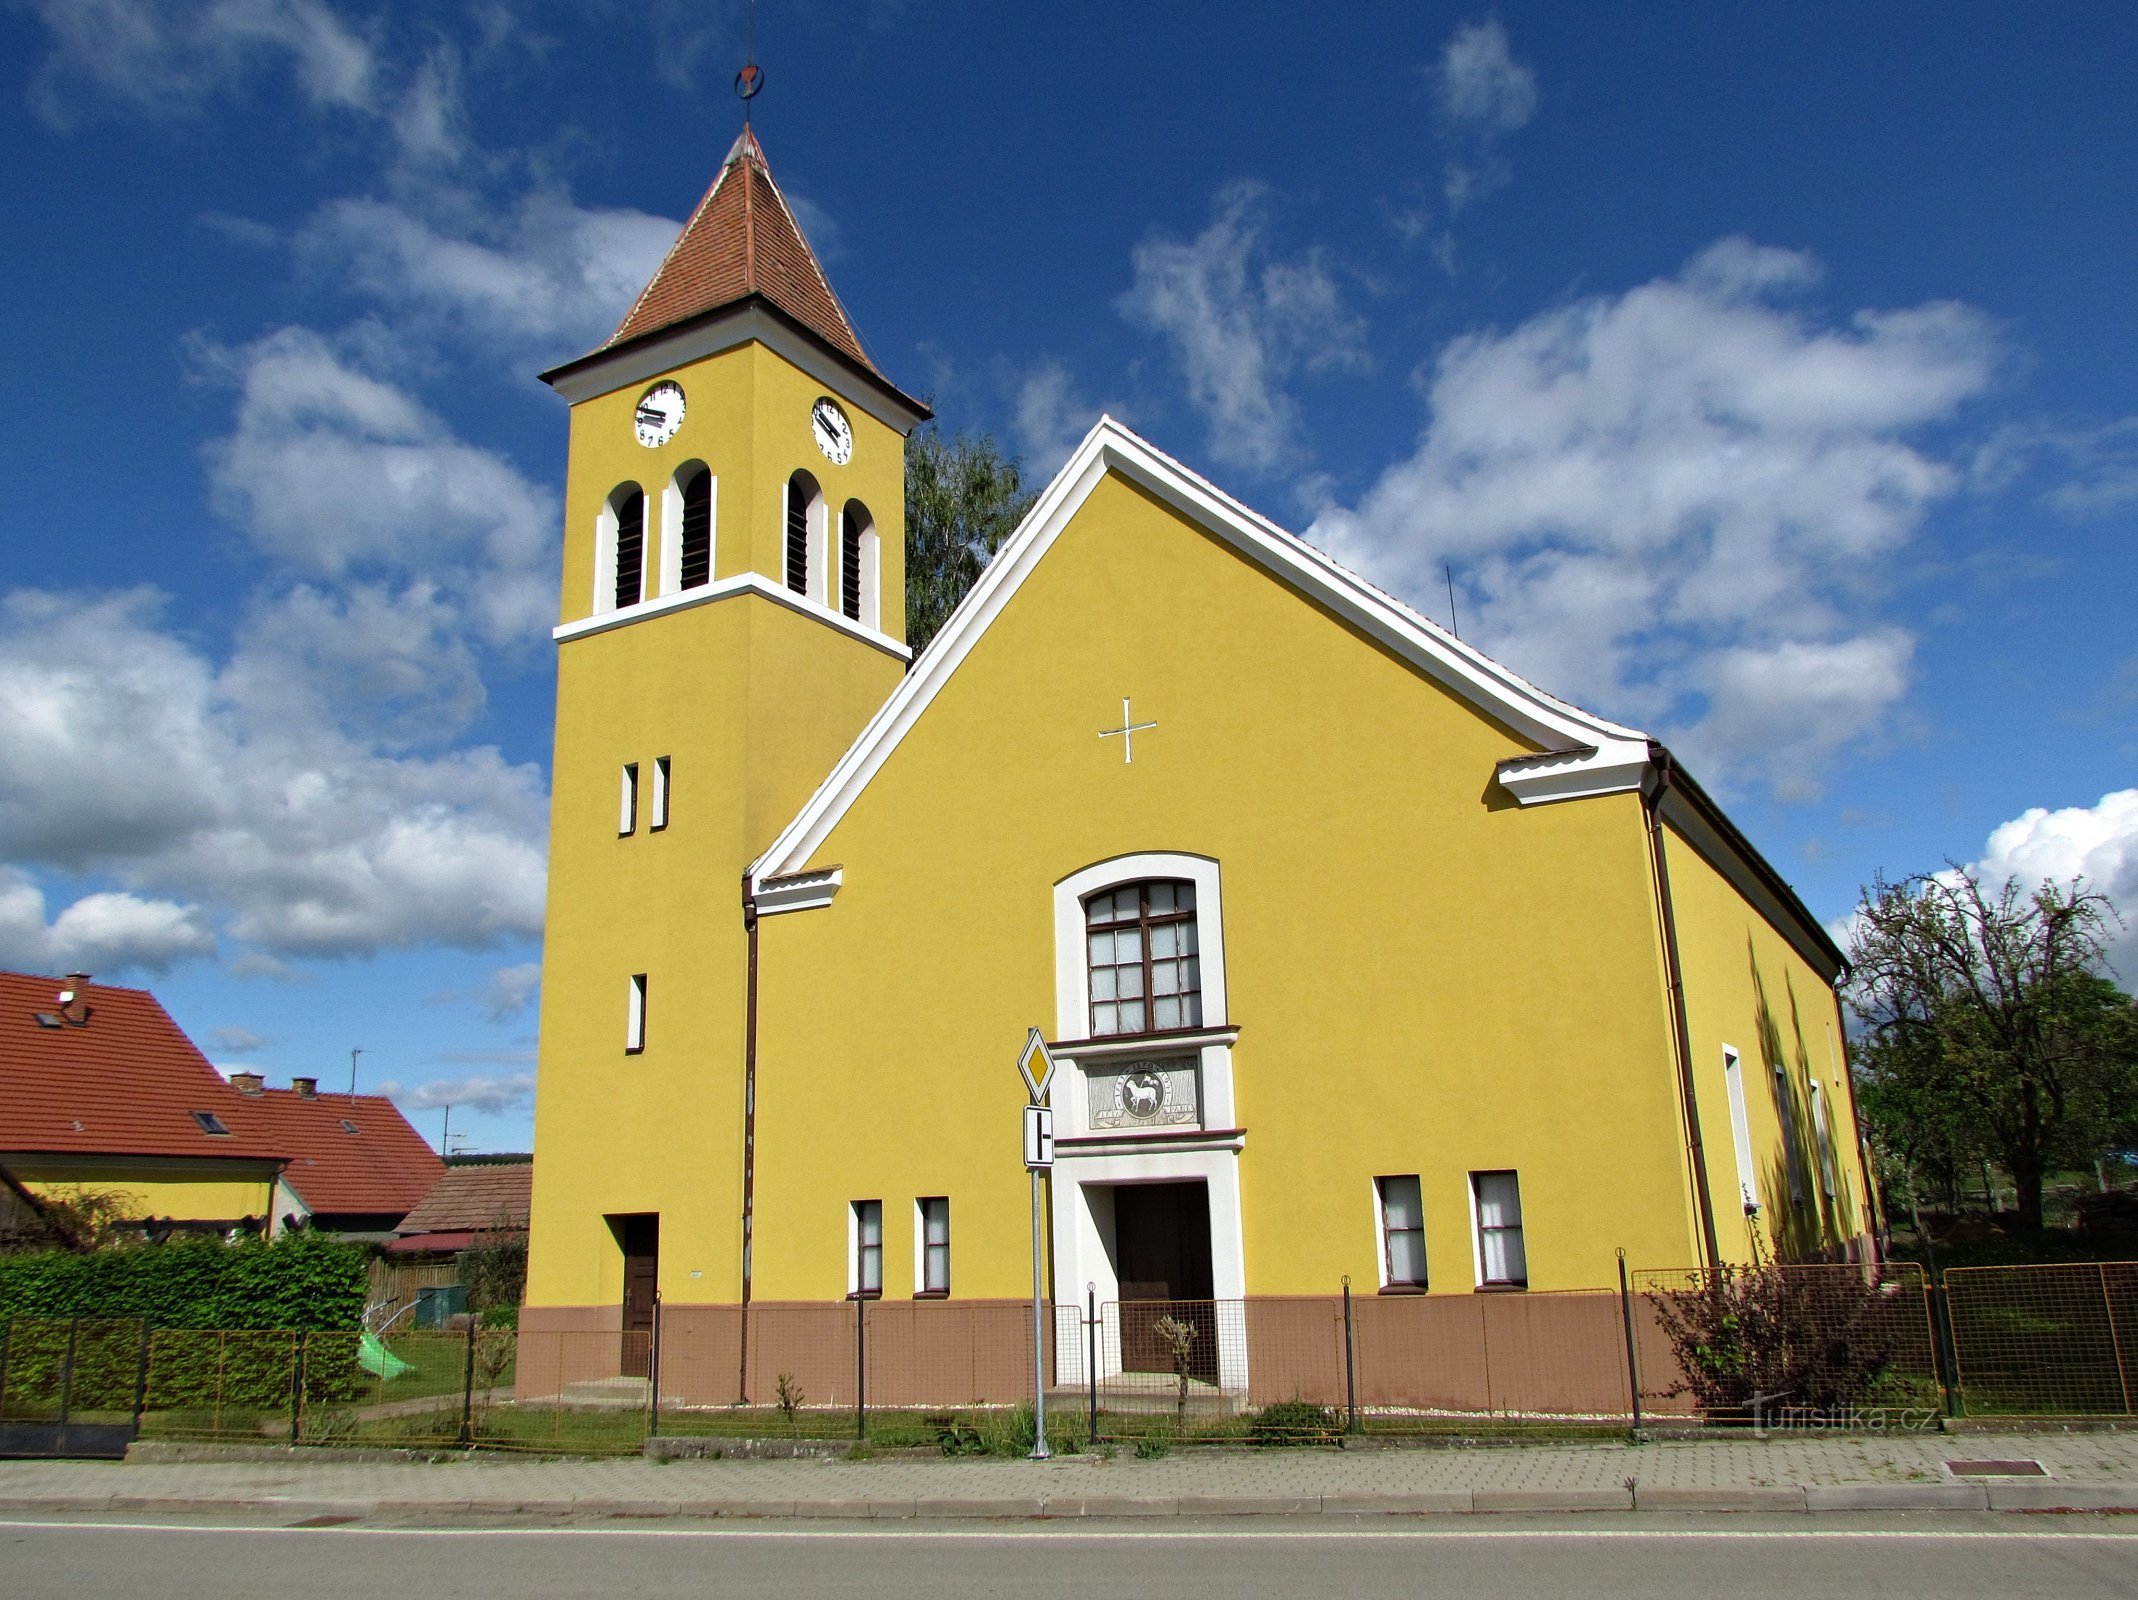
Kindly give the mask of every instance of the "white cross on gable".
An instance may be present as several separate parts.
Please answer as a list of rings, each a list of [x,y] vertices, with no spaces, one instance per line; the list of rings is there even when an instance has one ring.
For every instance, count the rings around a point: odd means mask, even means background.
[[[1154,721],[1136,723],[1132,720],[1129,697],[1122,697],[1122,712],[1123,726],[1109,730],[1100,730],[1099,737],[1123,737],[1124,764],[1132,763],[1132,737],[1134,732],[1154,729],[1158,724]]]

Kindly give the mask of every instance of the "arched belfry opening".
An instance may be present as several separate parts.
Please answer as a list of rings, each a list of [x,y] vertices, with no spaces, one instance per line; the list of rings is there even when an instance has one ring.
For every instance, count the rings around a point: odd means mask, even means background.
[[[870,628],[880,628],[880,546],[873,516],[860,500],[849,500],[841,512],[840,565],[840,608],[843,615]]]
[[[822,601],[824,594],[824,562],[820,553],[824,506],[822,491],[814,477],[806,471],[795,471],[786,487],[783,585],[791,592]]]
[[[604,505],[597,530],[597,608],[620,609],[637,604],[644,598],[646,499],[642,486],[628,481],[612,491]]]
[[[687,590],[704,586],[712,580],[713,540],[713,476],[703,462],[692,461],[678,470],[677,479],[680,501],[680,531],[679,588]]]

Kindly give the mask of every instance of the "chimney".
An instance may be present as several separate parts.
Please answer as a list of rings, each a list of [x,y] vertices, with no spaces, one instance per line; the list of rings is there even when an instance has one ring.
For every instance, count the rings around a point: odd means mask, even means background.
[[[87,1026],[92,1010],[87,1001],[86,992],[91,976],[81,971],[65,974],[62,987],[57,997],[60,1017],[66,1022],[76,1026]]]
[[[292,1088],[300,1098],[313,1099],[317,1097],[317,1078],[308,1076],[293,1076],[291,1080]]]
[[[242,1071],[230,1073],[229,1082],[241,1095],[256,1096],[263,1092],[264,1076],[258,1072]]]

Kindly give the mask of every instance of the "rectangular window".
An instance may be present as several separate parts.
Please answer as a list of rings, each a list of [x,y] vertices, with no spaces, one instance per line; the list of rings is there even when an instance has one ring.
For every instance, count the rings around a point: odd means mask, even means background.
[[[949,1202],[947,1197],[929,1197],[916,1200],[917,1233],[920,1241],[919,1284],[918,1294],[922,1296],[947,1296],[950,1289],[950,1239]]]
[[[1471,1177],[1478,1234],[1479,1278],[1483,1286],[1526,1286],[1527,1276],[1521,1207],[1517,1174],[1511,1171],[1473,1173]]]
[[[1092,896],[1085,903],[1092,1034],[1096,1036],[1178,1030],[1202,1025],[1201,992],[1194,884],[1184,881],[1162,880],[1128,885]]]
[[[1827,1115],[1825,1099],[1820,1084],[1815,1080],[1811,1080],[1809,1087],[1813,1126],[1823,1193],[1830,1200],[1836,1197],[1837,1187],[1832,1139]]]
[[[650,814],[649,831],[659,831],[665,829],[669,822],[671,758],[662,755],[654,762]]]
[[[1739,1052],[1726,1044],[1723,1049],[1727,1099],[1739,1179],[1742,1205],[1747,1216],[1756,1213],[1761,1205]]]
[[[882,1293],[882,1257],[883,1253],[882,1204],[878,1199],[851,1202],[850,1220],[853,1248],[850,1278],[850,1295],[874,1298]]]
[[[634,833],[637,825],[639,770],[638,763],[625,763],[621,769],[620,804],[618,831],[619,837]]]
[[[647,997],[647,974],[639,973],[631,976],[628,983],[627,1010],[626,1052],[633,1054],[643,1052],[645,1040]]]
[[[1383,1285],[1394,1288],[1427,1288],[1427,1267],[1420,1181],[1416,1175],[1379,1177],[1376,1181],[1383,1241]]]
[[[1793,1092],[1785,1067],[1778,1062],[1774,1068],[1774,1092],[1785,1153],[1785,1161],[1792,1207],[1802,1207],[1806,1201],[1806,1186]]]

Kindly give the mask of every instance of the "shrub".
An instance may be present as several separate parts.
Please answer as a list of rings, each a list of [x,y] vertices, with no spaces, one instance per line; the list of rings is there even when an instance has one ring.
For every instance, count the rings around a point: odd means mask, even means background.
[[[1254,1445],[1278,1447],[1337,1444],[1343,1432],[1342,1422],[1333,1411],[1298,1398],[1287,1401],[1276,1402],[1260,1411],[1251,1419],[1248,1436]]]
[[[85,1254],[55,1251],[0,1257],[0,1318],[141,1318],[152,1328],[312,1331],[356,1329],[367,1297],[366,1248],[319,1234],[298,1231],[270,1243],[250,1242],[228,1245],[209,1240],[185,1240],[159,1246]]]
[[[1770,1265],[1752,1267],[1724,1266],[1681,1289],[1648,1291],[1685,1376],[1666,1393],[1691,1395],[1712,1421],[1758,1421],[1763,1417],[1785,1419],[1788,1412],[1836,1415],[1862,1405],[1893,1365],[1897,1340],[1889,1288],[1853,1268]]]

